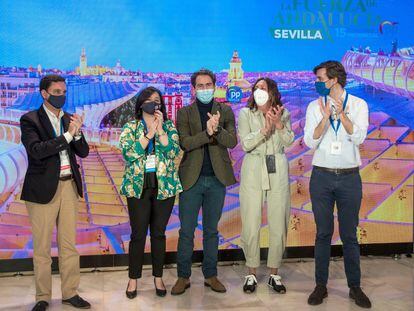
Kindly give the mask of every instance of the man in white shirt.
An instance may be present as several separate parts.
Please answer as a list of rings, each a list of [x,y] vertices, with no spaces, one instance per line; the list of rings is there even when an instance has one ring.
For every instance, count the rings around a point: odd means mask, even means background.
[[[317,229],[315,248],[315,270],[316,286],[308,300],[309,305],[319,305],[327,295],[327,287],[331,245],[331,241],[334,230],[334,206],[336,202],[338,213],[339,231],[343,246],[344,261],[350,298],[354,299],[356,304],[364,308],[371,308],[371,302],[361,289],[360,284],[360,251],[356,233],[362,196],[362,185],[359,169],[361,162],[359,151],[359,145],[365,140],[368,126],[368,107],[365,101],[348,93],[344,88],[346,84],[346,72],[341,63],[336,61],[326,61],[315,67],[313,71],[317,78],[315,86],[320,97],[309,104],[306,114],[306,122],[304,132],[304,141],[308,147],[315,149],[312,163],[313,169],[310,184],[310,193],[313,211]]]
[[[28,157],[28,166],[22,190],[21,199],[25,201],[32,227],[33,245],[33,259],[36,289],[36,303],[32,311],[44,311],[48,306],[52,296],[51,257],[51,246],[53,230],[57,225],[57,243],[59,254],[59,270],[61,275],[62,303],[83,309],[90,308],[90,304],[81,298],[77,293],[80,278],[79,255],[76,249],[76,223],[79,196],[83,196],[82,181],[76,156],[84,158],[89,154],[89,147],[81,131],[83,120],[82,116],[66,114],[62,109],[66,100],[66,83],[63,77],[56,75],[46,75],[41,79],[39,87],[44,101],[38,110],[31,111],[22,116],[20,121],[21,131],[21,140],[26,150]]]

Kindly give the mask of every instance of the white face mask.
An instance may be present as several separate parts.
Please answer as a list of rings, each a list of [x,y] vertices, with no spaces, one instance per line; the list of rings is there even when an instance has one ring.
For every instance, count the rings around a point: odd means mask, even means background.
[[[256,89],[254,92],[254,99],[256,103],[258,106],[262,106],[266,104],[267,103],[269,99],[269,93],[261,89]]]

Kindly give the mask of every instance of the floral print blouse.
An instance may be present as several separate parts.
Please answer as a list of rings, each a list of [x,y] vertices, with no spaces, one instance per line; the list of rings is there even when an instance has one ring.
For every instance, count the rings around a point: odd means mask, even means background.
[[[144,123],[140,120],[133,120],[124,125],[120,138],[120,146],[125,163],[125,170],[120,193],[128,197],[132,197],[141,198],[144,181],[145,164],[147,156],[146,152],[142,147],[139,141],[144,134]],[[168,145],[163,147],[156,133],[155,138],[156,173],[158,184],[158,190],[157,199],[162,200],[175,196],[183,190],[179,178],[177,169],[174,160],[178,157],[180,150],[178,133],[172,121],[167,119],[163,124],[163,129],[168,136]]]

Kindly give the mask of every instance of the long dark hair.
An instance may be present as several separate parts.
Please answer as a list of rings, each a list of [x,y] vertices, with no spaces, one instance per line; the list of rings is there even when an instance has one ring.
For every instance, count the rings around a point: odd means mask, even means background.
[[[158,93],[160,100],[161,109],[159,110],[162,112],[164,120],[168,120],[167,112],[165,103],[160,90],[154,87],[151,86],[141,90],[136,99],[135,110],[135,117],[138,121],[142,119],[142,111],[141,107],[147,99],[148,100],[154,93]]]
[[[257,110],[257,105],[254,99],[254,92],[258,83],[263,80],[266,82],[268,90],[269,98],[271,102],[271,106],[274,107],[278,106],[280,107],[283,105],[281,101],[281,95],[278,89],[277,83],[273,80],[269,78],[265,77],[262,77],[257,80],[254,84],[252,88],[250,98],[249,96],[247,107],[253,110]]]

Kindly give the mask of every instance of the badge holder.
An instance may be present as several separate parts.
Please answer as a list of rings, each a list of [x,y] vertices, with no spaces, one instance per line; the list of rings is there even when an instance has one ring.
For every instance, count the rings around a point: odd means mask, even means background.
[[[155,146],[155,136],[154,138],[148,141],[145,164],[145,173],[157,172],[156,171],[156,165]],[[147,127],[145,122],[143,119],[144,127],[144,132],[147,132]],[[135,131],[135,138],[136,136],[136,129]]]
[[[331,155],[341,155],[342,151],[342,142],[340,141],[338,141],[338,133],[341,123],[339,116],[337,120],[336,119],[337,124],[335,128],[333,117],[332,119],[332,117],[329,118],[331,126],[335,133],[336,139],[335,141],[331,142],[331,146],[330,151]],[[343,110],[345,111],[348,99],[348,93],[346,93],[346,95],[343,106]],[[327,96],[325,96],[325,105],[327,101]]]

